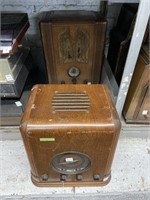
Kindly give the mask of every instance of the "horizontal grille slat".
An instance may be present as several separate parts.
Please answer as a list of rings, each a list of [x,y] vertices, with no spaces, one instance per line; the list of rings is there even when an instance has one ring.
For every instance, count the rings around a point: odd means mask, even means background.
[[[80,106],[84,105],[88,105],[86,106],[90,105],[90,102],[67,102],[63,101],[65,102],[52,102],[53,107],[54,106],[58,106],[61,105],[59,106],[64,105],[68,105],[66,106],[75,105],[82,105]]]
[[[65,97],[67,96],[57,96],[59,97],[54,97],[53,100],[66,99],[67,100],[68,99],[72,99],[76,100],[81,99],[85,99],[86,100],[87,99],[88,101],[89,98],[85,96],[81,97],[82,96],[78,97],[70,96]]]
[[[68,108],[72,109],[71,108],[75,109],[76,108],[86,108],[90,106],[88,105],[89,106],[85,105],[71,105],[73,106],[69,105],[68,106],[62,105],[59,105],[55,106],[52,107],[56,108],[63,108],[70,109]]]
[[[86,112],[88,109],[90,105],[90,101],[88,96],[85,92],[75,93],[69,92],[71,93],[55,92],[55,94],[53,98],[51,103],[54,110],[55,111],[74,111],[72,112],[79,111]]]
[[[54,110],[57,112],[87,112],[87,108],[84,109],[82,108],[83,109],[79,108],[71,109],[67,108],[67,109],[62,108],[58,108]]]
[[[81,103],[79,102],[84,103],[82,102],[86,103],[89,103],[90,102],[89,99],[54,99],[53,98],[52,103],[60,103],[67,102],[67,103],[69,102],[76,103],[74,102]]]
[[[58,96],[72,96],[70,95],[75,96],[87,96],[87,94],[83,92],[81,93],[77,93],[79,92],[75,93],[67,92],[69,93],[57,92],[56,92],[54,93]]]

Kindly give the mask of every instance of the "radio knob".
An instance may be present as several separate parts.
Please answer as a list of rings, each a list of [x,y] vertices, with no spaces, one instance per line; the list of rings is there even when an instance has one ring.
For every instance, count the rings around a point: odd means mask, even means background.
[[[94,177],[93,175],[94,180],[100,180],[100,175],[98,174],[94,174]]]
[[[67,177],[65,174],[62,174],[60,178],[61,181],[66,181]]]
[[[89,82],[86,80],[84,80],[83,83],[86,84]]]
[[[61,81],[61,84],[65,84],[65,81]]]
[[[80,174],[79,173],[76,177],[77,180],[80,181],[83,179],[82,175]]]
[[[43,174],[41,177],[42,181],[47,181],[49,177],[48,174]]]
[[[72,78],[72,83],[75,84],[77,83],[77,79],[76,78]]]

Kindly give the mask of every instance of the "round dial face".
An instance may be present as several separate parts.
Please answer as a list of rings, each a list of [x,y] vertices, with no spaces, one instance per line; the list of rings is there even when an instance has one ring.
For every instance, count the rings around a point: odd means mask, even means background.
[[[71,67],[68,71],[68,73],[70,77],[74,77],[74,78],[79,76],[80,72],[79,68],[72,66],[74,67]]]
[[[58,154],[54,156],[51,163],[50,164],[54,170],[60,173],[67,174],[78,174],[88,170],[89,169],[91,165],[91,161],[88,155],[78,152],[64,152],[59,154]]]

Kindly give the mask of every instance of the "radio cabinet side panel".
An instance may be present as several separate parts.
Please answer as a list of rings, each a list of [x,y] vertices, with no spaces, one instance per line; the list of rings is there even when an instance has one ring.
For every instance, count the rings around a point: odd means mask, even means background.
[[[93,84],[94,82],[95,84],[100,82],[101,80],[102,67],[104,58],[104,53],[105,39],[107,24],[106,20],[101,22],[96,22],[95,25],[96,30],[95,33],[95,46],[93,62],[92,80]]]
[[[53,51],[53,41],[52,28],[52,24],[49,22],[41,22],[40,25],[41,34],[42,38],[43,49],[45,57],[46,69],[47,69],[48,81],[50,83],[55,83],[56,81],[55,64],[55,59]]]
[[[111,115],[113,127],[112,128],[113,134],[114,132],[112,142],[110,148],[111,150],[107,161],[105,175],[106,173],[107,172],[111,172],[111,166],[112,166],[115,153],[117,147],[118,141],[120,135],[121,129],[121,122],[118,114],[114,103],[111,97],[110,92],[106,86],[104,86],[107,98],[108,101],[110,106],[110,110],[112,115]]]
[[[27,104],[26,109],[21,120],[20,125],[20,130],[24,145],[25,149],[26,149],[27,157],[28,157],[31,168],[33,174],[37,174],[37,169],[35,165],[35,161],[33,155],[33,151],[31,149],[31,145],[30,145],[28,140],[27,135],[31,133],[29,129],[30,114],[32,109],[34,109],[34,102],[38,91],[38,87],[40,86],[36,85],[32,87],[31,94],[29,98],[29,100]]]

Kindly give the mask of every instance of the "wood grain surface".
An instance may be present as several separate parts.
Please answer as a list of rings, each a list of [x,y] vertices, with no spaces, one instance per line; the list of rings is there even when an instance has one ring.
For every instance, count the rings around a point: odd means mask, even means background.
[[[111,167],[120,131],[120,122],[115,107],[112,102],[110,95],[106,86],[97,84],[89,85],[80,84],[52,85],[34,85],[27,107],[22,120],[20,128],[27,153],[30,162],[32,174],[33,183],[39,186],[61,186],[104,185],[109,182],[110,179]],[[66,174],[65,172],[59,173],[52,167],[53,158],[61,153],[67,153],[65,152],[85,154],[90,159],[90,167],[81,173]],[[42,177],[45,177],[43,181]]]

